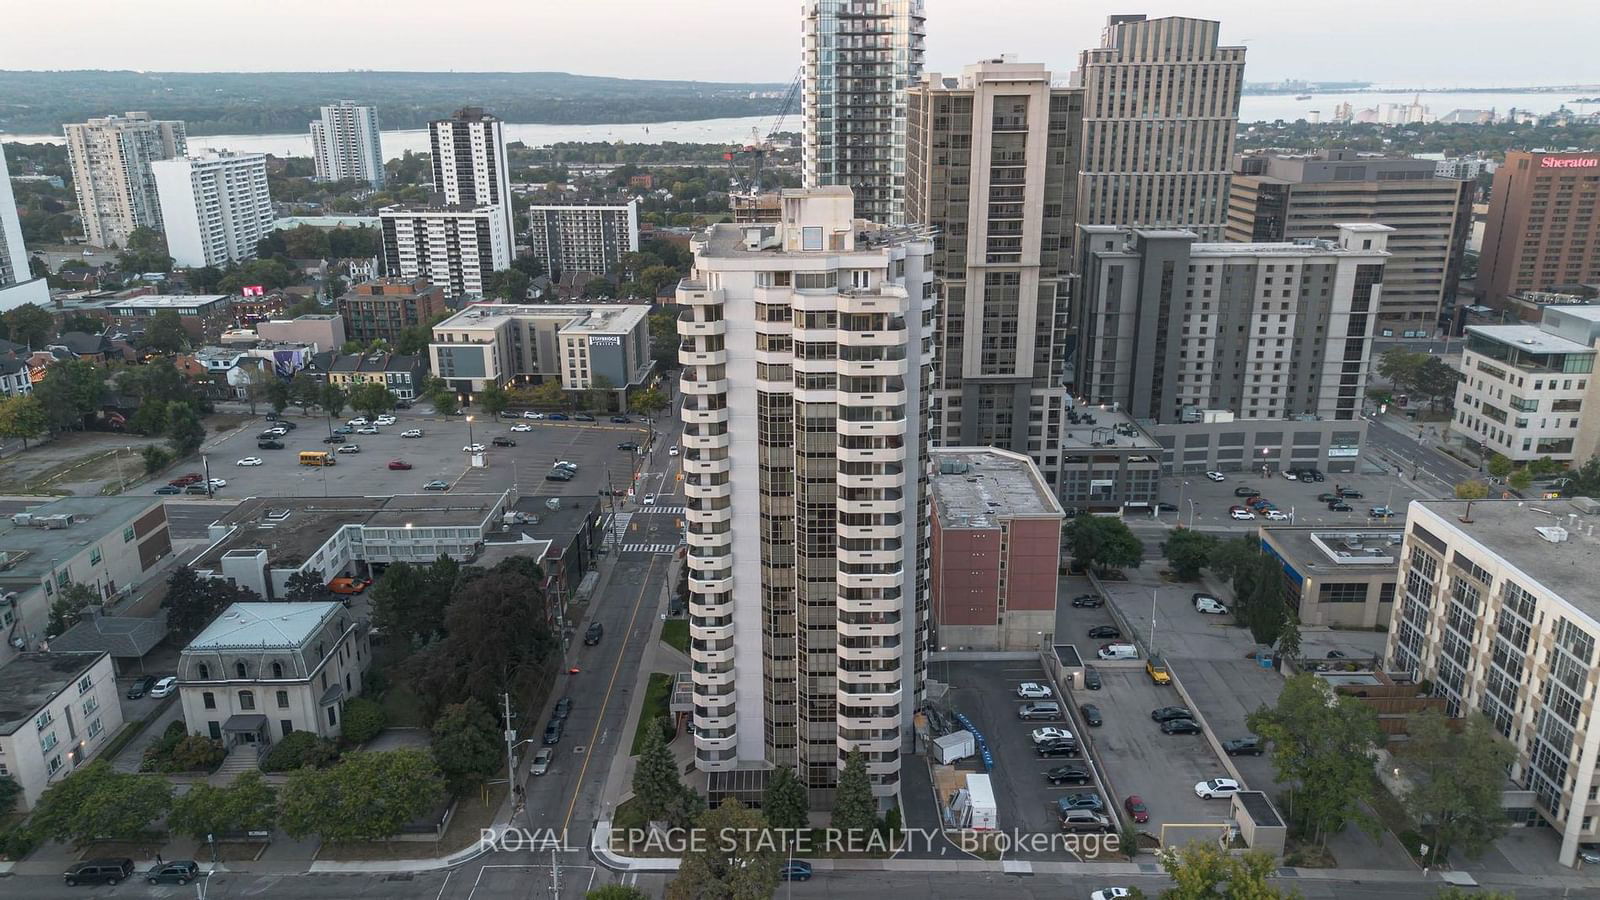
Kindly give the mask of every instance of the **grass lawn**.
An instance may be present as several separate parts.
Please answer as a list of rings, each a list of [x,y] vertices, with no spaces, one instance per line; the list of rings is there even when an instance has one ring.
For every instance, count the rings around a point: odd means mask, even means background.
[[[659,718],[670,714],[670,698],[673,679],[671,674],[654,672],[650,674],[643,704],[631,746],[630,755],[638,755],[641,749],[646,727],[656,727],[656,723]]]
[[[689,653],[689,624],[687,619],[680,618],[676,619],[668,619],[663,625],[661,640],[685,654]]]

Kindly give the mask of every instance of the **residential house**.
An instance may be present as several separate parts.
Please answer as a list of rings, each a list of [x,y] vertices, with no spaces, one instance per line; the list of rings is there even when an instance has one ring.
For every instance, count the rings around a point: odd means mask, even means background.
[[[327,371],[330,383],[340,386],[347,391],[359,384],[368,383],[382,384],[399,399],[409,401],[415,400],[427,369],[421,356],[376,352],[368,354],[338,354],[331,362]]]

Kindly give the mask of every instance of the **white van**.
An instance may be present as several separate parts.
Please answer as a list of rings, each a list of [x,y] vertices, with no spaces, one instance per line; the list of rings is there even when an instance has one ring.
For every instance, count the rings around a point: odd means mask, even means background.
[[[1111,643],[1102,646],[1098,651],[1098,659],[1105,660],[1138,659],[1138,652],[1136,646],[1130,643]]]
[[[1228,614],[1228,609],[1218,599],[1209,595],[1197,593],[1193,595],[1194,607],[1198,613],[1207,614]]]

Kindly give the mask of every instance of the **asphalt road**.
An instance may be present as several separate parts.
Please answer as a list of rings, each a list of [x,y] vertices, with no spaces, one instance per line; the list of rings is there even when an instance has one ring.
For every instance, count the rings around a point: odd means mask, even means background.
[[[1409,478],[1415,476],[1422,487],[1440,496],[1452,497],[1455,483],[1480,477],[1480,473],[1474,468],[1431,447],[1432,435],[1427,435],[1421,444],[1416,438],[1414,428],[1407,434],[1403,434],[1374,420],[1367,429],[1367,458],[1396,467]],[[1427,423],[1417,427],[1438,429],[1441,433],[1446,423]]]

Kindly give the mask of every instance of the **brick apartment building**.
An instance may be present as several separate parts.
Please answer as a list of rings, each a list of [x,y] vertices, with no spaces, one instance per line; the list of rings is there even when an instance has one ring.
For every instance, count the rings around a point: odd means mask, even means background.
[[[405,328],[430,324],[439,313],[447,312],[444,290],[424,279],[396,278],[379,278],[353,286],[338,302],[338,309],[345,322],[348,339],[363,343],[378,339],[395,342]]]

